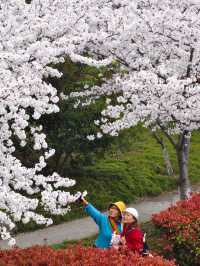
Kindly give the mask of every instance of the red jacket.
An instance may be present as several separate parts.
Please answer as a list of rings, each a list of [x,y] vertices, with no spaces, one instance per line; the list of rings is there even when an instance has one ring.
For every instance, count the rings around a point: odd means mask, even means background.
[[[126,241],[126,244],[128,248],[134,251],[139,253],[140,254],[142,253],[144,246],[143,239],[143,235],[142,231],[138,228],[135,228],[128,226],[125,225],[123,229],[123,232],[121,233],[121,237],[125,237]]]

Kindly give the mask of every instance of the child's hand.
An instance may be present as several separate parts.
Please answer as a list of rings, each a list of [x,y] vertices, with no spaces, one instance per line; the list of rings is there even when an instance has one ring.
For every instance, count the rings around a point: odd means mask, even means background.
[[[83,199],[81,194],[76,200],[75,202],[79,204],[83,203]]]
[[[82,197],[81,200],[82,198],[82,202],[85,206],[86,205],[89,203],[85,200],[86,199]]]
[[[125,246],[126,245],[126,241],[125,237],[121,237],[121,240],[120,241],[123,246]]]
[[[76,201],[77,203],[87,205],[88,203],[85,199],[84,197],[88,194],[85,192],[81,193],[83,194],[79,194],[81,195],[76,199],[75,203]]]

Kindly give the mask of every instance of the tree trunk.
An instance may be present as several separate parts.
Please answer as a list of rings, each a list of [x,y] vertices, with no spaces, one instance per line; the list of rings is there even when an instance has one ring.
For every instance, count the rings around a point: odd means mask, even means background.
[[[56,170],[60,175],[63,175],[64,162],[65,162],[67,156],[65,152],[63,152],[60,156],[57,163]]]
[[[179,170],[179,180],[180,194],[180,198],[182,199],[186,199],[190,196],[191,188],[190,181],[188,175],[188,161],[189,157],[190,141],[190,137],[188,133],[184,132],[181,137],[181,142],[178,148],[177,149],[177,155]]]
[[[173,168],[170,160],[168,151],[165,145],[163,145],[162,148],[164,160],[167,172],[168,175],[171,176],[173,175]]]
[[[150,130],[152,135],[160,146],[161,146],[163,155],[164,163],[166,167],[167,174],[170,176],[172,176],[174,171],[173,170],[172,164],[171,163],[169,154],[166,146],[162,137],[161,137],[153,131],[151,127],[150,126]]]

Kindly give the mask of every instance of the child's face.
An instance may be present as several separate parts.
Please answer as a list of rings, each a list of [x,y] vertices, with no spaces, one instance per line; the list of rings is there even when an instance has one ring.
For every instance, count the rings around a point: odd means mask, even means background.
[[[135,217],[131,214],[127,212],[124,212],[123,215],[123,223],[130,224],[137,222],[136,221]]]
[[[110,207],[109,210],[109,216],[113,218],[116,218],[120,216],[118,215],[120,215],[118,210],[117,207],[115,207],[114,205]]]

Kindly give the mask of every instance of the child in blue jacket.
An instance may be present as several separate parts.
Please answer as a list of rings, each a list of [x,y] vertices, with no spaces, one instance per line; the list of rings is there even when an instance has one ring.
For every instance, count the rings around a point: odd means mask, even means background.
[[[116,203],[111,203],[108,208],[108,215],[102,213],[96,209],[93,205],[89,203],[83,198],[81,199],[85,207],[85,209],[88,215],[92,217],[95,222],[98,226],[99,230],[98,236],[95,242],[95,247],[100,248],[107,248],[111,247],[112,243],[112,236],[115,235],[119,235],[122,231],[122,226],[121,222],[122,218],[122,213],[125,209],[126,208],[125,204],[121,201],[115,202]]]

